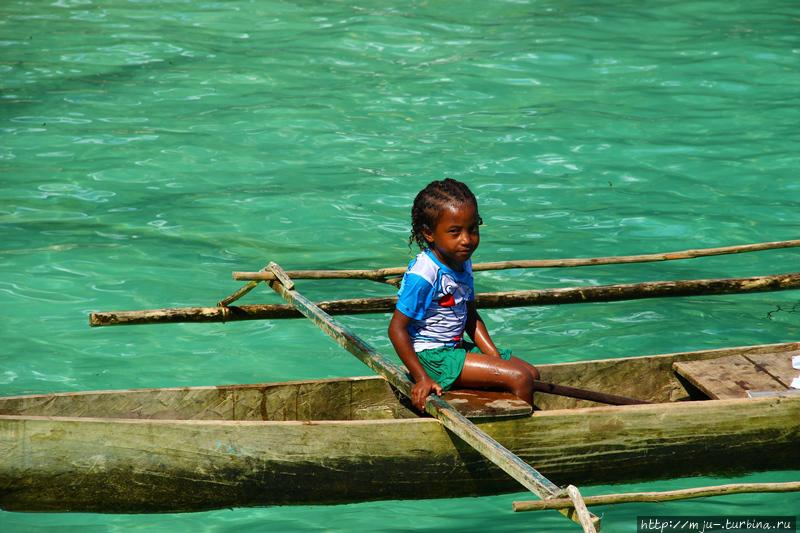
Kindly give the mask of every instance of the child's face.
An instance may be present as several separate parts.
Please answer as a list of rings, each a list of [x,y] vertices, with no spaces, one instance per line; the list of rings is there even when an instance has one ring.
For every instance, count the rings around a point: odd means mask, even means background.
[[[441,211],[433,231],[424,230],[423,234],[431,249],[443,263],[456,270],[461,270],[464,262],[469,259],[480,243],[479,226],[479,217],[476,206],[471,204],[463,204],[455,206],[450,206]]]

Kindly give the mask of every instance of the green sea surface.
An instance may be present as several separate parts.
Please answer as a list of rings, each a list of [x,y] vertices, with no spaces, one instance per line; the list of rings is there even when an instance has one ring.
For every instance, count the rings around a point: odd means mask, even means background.
[[[467,182],[477,195],[485,224],[475,262],[653,253],[798,238],[800,203],[800,5],[795,1],[612,1],[379,2],[117,0],[4,1],[0,6],[0,301],[0,395],[103,389],[206,385],[365,375],[371,371],[304,320],[88,328],[91,311],[212,305],[238,288],[230,271],[259,269],[272,259],[288,269],[403,266],[415,252],[407,247],[410,205],[417,191],[431,180],[451,177]],[[800,292],[656,299],[610,303],[488,310],[483,313],[494,338],[534,364],[800,340]],[[376,502],[338,506],[242,508],[199,513],[155,515],[39,514],[0,512],[0,531],[535,531],[572,532],[579,528],[554,512],[513,514],[510,502],[531,496],[523,493],[485,498]],[[661,263],[477,273],[478,292],[648,281],[775,274],[798,271],[800,250],[789,249]],[[798,515],[798,493],[735,496],[670,503],[596,507],[607,532],[634,532],[638,515]],[[729,482],[798,480],[800,471],[784,471],[729,478],[682,479],[620,486],[582,487],[583,494],[679,488]],[[393,288],[366,281],[305,281],[298,287],[313,299],[392,295]],[[379,349],[392,354],[386,334],[388,315],[366,315],[341,319]],[[278,303],[279,297],[260,287],[240,303]]]

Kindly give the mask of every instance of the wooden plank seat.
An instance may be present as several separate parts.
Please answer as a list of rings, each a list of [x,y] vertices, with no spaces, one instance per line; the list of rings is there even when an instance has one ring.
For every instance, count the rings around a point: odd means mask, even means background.
[[[789,391],[789,385],[798,371],[791,366],[792,355],[800,355],[800,351],[787,353],[740,354],[714,359],[679,362],[672,363],[674,371],[712,399],[748,398],[754,392],[782,392]]]
[[[529,404],[510,393],[495,391],[467,389],[457,389],[445,392],[442,397],[463,415],[470,419],[493,418],[502,418],[528,416],[533,412]]]

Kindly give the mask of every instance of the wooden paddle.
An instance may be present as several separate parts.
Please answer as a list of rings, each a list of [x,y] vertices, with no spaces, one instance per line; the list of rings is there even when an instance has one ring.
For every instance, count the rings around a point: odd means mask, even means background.
[[[613,405],[627,405],[648,404],[652,402],[606,393],[593,391],[574,387],[555,384],[553,383],[536,380],[534,382],[534,390],[551,394],[586,400]]]
[[[425,411],[440,421],[445,427],[528,489],[543,499],[555,498],[566,494],[560,488],[476,426],[440,397],[433,394],[426,399]],[[276,263],[270,263],[268,269],[275,274],[275,279],[270,282],[270,287],[338,343],[379,374],[404,395],[410,399],[413,384],[404,370],[381,354],[359,337],[337,322],[315,304],[294,289],[294,283]],[[600,526],[600,518],[592,514],[588,515],[591,520],[582,522],[573,507],[559,511],[564,515],[583,526],[585,531],[593,531]]]

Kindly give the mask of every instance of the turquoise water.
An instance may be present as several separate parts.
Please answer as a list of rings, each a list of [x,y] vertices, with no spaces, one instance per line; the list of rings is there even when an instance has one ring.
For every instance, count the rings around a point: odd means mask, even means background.
[[[236,289],[230,271],[259,269],[271,259],[288,268],[365,268],[403,265],[411,255],[406,243],[410,202],[426,182],[447,176],[467,181],[478,195],[485,224],[476,260],[583,257],[657,252],[798,238],[800,86],[800,7],[793,1],[719,2],[324,2],[59,1],[52,3],[7,0],[0,7],[0,236],[0,304],[3,308],[0,394],[252,382],[362,375],[369,371],[303,320],[89,329],[88,312],[213,304]],[[483,314],[495,339],[536,363],[800,340],[800,295],[791,292],[488,311]],[[577,531],[557,513],[512,514],[509,502],[528,497],[523,493],[490,498],[369,503],[349,506],[245,509],[174,515],[0,514],[2,531],[86,530],[441,531]],[[798,271],[798,250],[779,250],[669,263],[482,273],[475,277],[478,291],[555,287],[666,279],[760,275]],[[597,507],[608,532],[634,531],[637,514],[798,514],[800,495],[730,496],[672,504]],[[613,487],[586,487],[585,494],[630,490],[655,490],[739,481],[798,480],[798,471],[721,479],[692,479]],[[300,289],[315,298],[389,295],[391,288],[368,282],[302,282]],[[342,319],[377,348],[390,352],[384,315]],[[268,290],[258,289],[241,303],[278,302]]]

